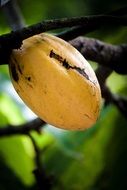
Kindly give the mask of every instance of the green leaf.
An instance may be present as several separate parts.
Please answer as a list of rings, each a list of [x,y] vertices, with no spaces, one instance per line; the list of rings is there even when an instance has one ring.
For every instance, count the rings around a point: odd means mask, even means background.
[[[7,119],[10,125],[11,124],[18,124],[24,121],[24,119],[19,109],[16,105],[14,101],[6,94],[1,92],[0,95],[0,111]],[[1,121],[0,120],[0,125],[2,125]]]
[[[34,177],[32,173],[32,171],[34,168],[34,162],[33,157],[34,159],[34,153],[33,146],[29,138],[25,136],[13,136],[11,137],[4,137],[0,139],[0,157],[4,158],[4,162],[15,174],[22,182],[23,183],[27,185],[32,185],[34,182]],[[6,124],[18,124],[25,121],[24,120],[23,117],[20,111],[11,98],[3,93],[1,94],[0,95],[0,100],[1,104],[0,109],[0,126],[4,127],[5,126],[6,128]]]
[[[4,161],[4,158],[0,157],[0,189],[3,190],[13,189],[20,190],[28,190],[28,186],[24,185],[18,177],[13,171],[13,170],[6,165]]]
[[[61,188],[65,189],[74,190],[90,189],[95,186],[96,181],[105,167],[105,156],[107,153],[107,148],[111,140],[112,142],[112,136],[114,132],[116,125],[116,119],[120,113],[113,106],[109,106],[103,110],[99,120],[96,125],[89,129],[85,131],[79,132],[61,132],[62,134],[59,133],[58,138],[56,134],[55,136],[56,142],[50,146],[43,156],[44,158],[47,170],[49,173],[53,173],[56,178],[58,183],[56,183],[54,189],[56,190]],[[125,127],[125,120],[123,120],[123,124]]]

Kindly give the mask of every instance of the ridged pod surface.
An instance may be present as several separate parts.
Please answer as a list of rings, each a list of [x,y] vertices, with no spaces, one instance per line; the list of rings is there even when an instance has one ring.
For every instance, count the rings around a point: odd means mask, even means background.
[[[19,95],[29,108],[35,113],[42,119],[46,122],[50,124],[59,128],[71,130],[82,130],[91,127],[96,121],[99,115],[101,103],[101,94],[99,84],[93,70],[89,64],[81,54],[73,47],[68,43],[61,39],[50,34],[43,33],[29,38],[23,41],[21,48],[12,52],[9,65],[11,79],[15,89]]]

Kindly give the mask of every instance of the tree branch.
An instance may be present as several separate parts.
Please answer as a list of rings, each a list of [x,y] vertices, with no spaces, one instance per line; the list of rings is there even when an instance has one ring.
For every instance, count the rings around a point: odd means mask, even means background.
[[[111,104],[111,103],[115,105],[122,114],[123,115],[124,115],[126,119],[127,117],[127,98],[125,97],[120,96],[116,94],[113,94],[110,90],[106,85],[103,85],[102,91],[102,95],[106,102],[106,104]]]
[[[28,135],[32,142],[35,152],[35,163],[36,167],[33,172],[35,176],[39,189],[42,190],[42,189],[51,190],[52,188],[53,183],[53,179],[52,176],[48,175],[47,174],[44,166],[41,161],[41,152],[35,140],[32,135],[28,134]]]
[[[96,26],[92,25],[90,26],[92,27],[85,27],[81,25],[81,26],[72,27],[72,28],[59,33],[58,35],[57,33],[57,36],[67,41],[71,40],[79,36],[84,35],[88,33],[94,31],[92,30],[96,30]],[[109,12],[105,15],[120,16],[126,16],[127,14],[127,6],[126,6],[124,7],[123,7],[119,9],[115,10],[111,12]]]
[[[51,20],[44,21],[40,23],[32,25],[28,27],[25,27],[22,29],[0,36],[0,60],[3,60],[3,64],[5,64],[4,58],[8,57],[7,56],[7,53],[10,53],[10,50],[13,49],[19,48],[21,45],[23,40],[34,35],[54,29],[58,29],[63,28],[77,26],[83,26],[85,30],[89,32],[89,28],[91,32],[91,28],[92,30],[92,31],[101,27],[108,26],[108,27],[111,26],[127,26],[127,18],[125,17],[120,17],[108,15],[98,15],[94,16],[88,16],[71,18],[67,18]]]
[[[23,124],[17,126],[9,125],[2,127],[1,125],[0,132],[0,137],[15,135],[28,134],[31,130],[35,130],[37,131],[43,126],[46,124],[45,122],[38,118],[35,119],[27,123]]]
[[[127,65],[126,67],[127,59],[127,44],[115,45],[108,44],[100,41],[100,40],[88,38],[80,37],[77,38],[69,42],[73,45],[73,46],[81,52],[86,59],[96,62],[113,70],[120,74],[127,74]]]
[[[83,54],[85,58],[96,62],[100,64],[100,65],[96,71],[96,74],[101,88],[102,96],[105,99],[106,103],[113,103],[120,111],[126,118],[127,116],[127,99],[126,97],[122,97],[116,94],[113,94],[110,90],[106,85],[106,80],[112,72],[112,69],[121,74],[127,74],[127,69],[126,64],[127,60],[126,56],[127,52],[127,45],[120,45],[116,46],[104,43],[100,41],[95,39],[91,39],[82,37],[79,37],[69,42],[75,47]],[[123,51],[123,47],[125,48]]]

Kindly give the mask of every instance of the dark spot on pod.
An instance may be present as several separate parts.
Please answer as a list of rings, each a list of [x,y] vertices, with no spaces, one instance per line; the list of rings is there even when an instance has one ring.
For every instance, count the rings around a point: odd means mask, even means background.
[[[84,114],[84,116],[90,119],[91,121],[92,119],[88,114]]]
[[[33,83],[32,78],[31,76],[25,76],[24,79],[26,80],[26,84],[30,87],[33,88],[33,84],[32,81]]]
[[[28,77],[28,81],[31,81],[31,77]]]
[[[12,78],[16,81],[14,82],[18,82],[19,78],[16,68],[16,66],[15,65],[11,65],[11,68]]]
[[[31,81],[31,77],[29,76],[24,78],[27,79],[25,80]]]
[[[31,88],[33,88],[33,86],[29,83],[26,84]]]

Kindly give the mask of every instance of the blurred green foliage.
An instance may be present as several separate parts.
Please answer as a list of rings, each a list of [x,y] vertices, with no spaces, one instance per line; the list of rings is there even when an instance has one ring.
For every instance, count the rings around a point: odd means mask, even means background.
[[[42,152],[41,157],[41,161],[46,170],[47,174],[51,174],[54,181],[53,188],[55,190],[127,190],[127,161],[127,121],[114,106],[111,105],[102,109],[100,117],[96,125],[86,131],[78,132],[71,132],[57,129],[47,125],[44,129],[42,134],[40,135],[35,132],[31,132],[39,148]],[[35,168],[35,153],[30,137],[18,135],[20,136],[6,137],[0,137],[0,190],[16,189],[17,190],[28,190],[37,189],[36,181],[32,172]],[[56,18],[78,16],[92,14],[98,14],[108,12],[126,5],[126,0],[121,1],[109,0],[111,1],[91,0],[65,0],[61,1],[57,0],[52,1],[48,0],[21,0],[18,1],[27,25],[39,22],[45,19],[51,19]],[[29,120],[23,113],[26,109],[25,105],[21,101],[20,104],[12,91],[12,86],[10,82],[9,74],[7,66],[0,66],[0,127],[4,127],[8,124],[19,124]],[[90,37],[94,37],[114,44],[127,42],[126,28],[116,28],[107,30],[103,29],[88,35]],[[116,93],[127,95],[126,78],[115,73],[113,73],[109,78],[107,82],[108,86]],[[0,33],[2,34],[10,31],[1,10],[0,15]],[[27,110],[28,116],[29,114],[29,110]]]

